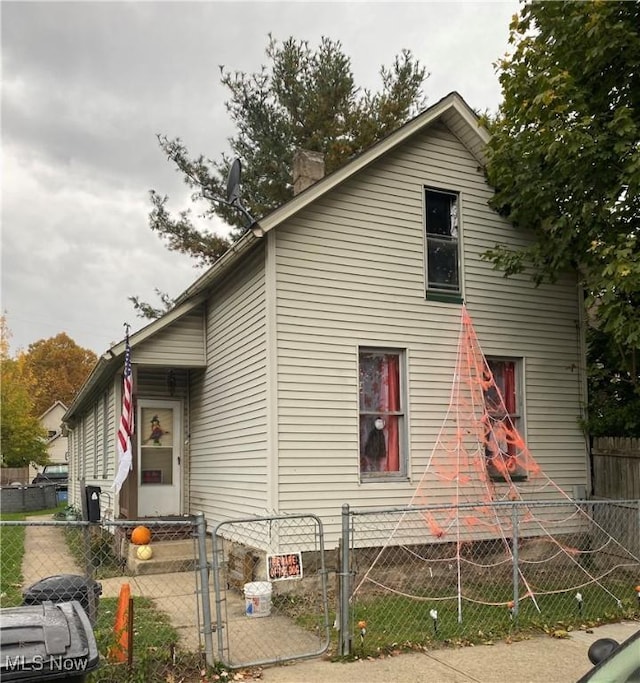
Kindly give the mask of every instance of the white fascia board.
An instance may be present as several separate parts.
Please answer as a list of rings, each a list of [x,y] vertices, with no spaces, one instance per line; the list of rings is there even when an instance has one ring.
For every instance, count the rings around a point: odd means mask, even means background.
[[[259,226],[266,233],[304,208],[309,204],[375,161],[392,149],[448,113],[457,114],[478,136],[478,149],[470,150],[477,158],[479,149],[487,143],[490,137],[487,131],[480,127],[475,114],[458,93],[453,92],[363,153],[349,163],[312,185],[304,191],[259,221]]]
[[[98,383],[113,372],[115,368],[123,364],[126,345],[126,340],[110,347],[105,353],[101,355],[89,376],[74,398],[70,406],[62,418],[64,422],[69,420]],[[205,295],[194,297],[175,307],[137,332],[131,335],[129,340],[132,350],[139,344],[169,325],[202,303]],[[132,363],[136,358],[132,357]]]

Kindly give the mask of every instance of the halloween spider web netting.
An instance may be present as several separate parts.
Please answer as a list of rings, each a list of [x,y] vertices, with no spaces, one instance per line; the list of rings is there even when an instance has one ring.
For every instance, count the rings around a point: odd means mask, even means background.
[[[571,592],[581,609],[585,587],[597,587],[604,597],[620,607],[620,599],[606,580],[613,572],[626,567],[637,569],[640,560],[591,515],[589,507],[572,499],[546,475],[530,451],[518,429],[514,376],[496,378],[482,351],[471,318],[463,306],[455,369],[448,409],[426,467],[408,507],[389,527],[388,534],[356,579],[353,597],[370,587],[422,601],[456,600],[458,619],[461,623],[463,602],[514,607],[510,592],[514,582],[517,586],[515,610],[526,599],[540,613],[539,596]],[[411,577],[400,584],[388,580],[389,572],[380,571],[392,553],[396,556],[401,550],[412,566]],[[481,592],[476,585],[502,575],[507,591]],[[436,585],[439,563],[454,577],[446,590]],[[590,560],[605,554],[614,559],[604,563]],[[498,371],[514,372],[512,367],[498,365]],[[439,505],[444,496],[450,497],[448,503]],[[554,502],[545,507],[543,500]]]

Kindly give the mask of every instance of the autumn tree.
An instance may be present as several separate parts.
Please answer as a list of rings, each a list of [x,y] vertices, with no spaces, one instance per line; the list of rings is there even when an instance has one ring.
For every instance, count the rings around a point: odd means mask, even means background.
[[[0,317],[0,453],[2,467],[23,467],[31,463],[44,464],[47,458],[46,441],[46,432],[34,414],[32,398],[28,387],[24,381],[18,361],[9,357],[9,331],[4,317]]]
[[[490,123],[488,178],[497,191],[491,204],[517,228],[534,236],[530,246],[516,251],[499,244],[485,255],[508,275],[529,269],[538,283],[570,269],[577,272],[584,291],[589,319],[600,332],[607,335],[619,372],[617,381],[628,383],[640,394],[640,162],[640,2],[527,2],[512,23],[510,40],[515,50],[498,64],[504,99],[496,119]]]
[[[217,215],[236,228],[231,239],[237,239],[246,229],[246,218],[219,201],[225,197],[227,175],[232,156],[241,158],[243,166],[243,202],[251,216],[259,219],[292,197],[291,165],[295,149],[301,148],[324,153],[327,173],[333,171],[404,123],[424,105],[422,89],[427,73],[408,50],[403,51],[388,68],[381,67],[382,89],[375,93],[356,86],[350,60],[343,51],[341,43],[324,37],[315,50],[306,42],[290,38],[281,43],[270,37],[266,53],[269,63],[256,73],[233,72],[221,67],[221,81],[230,94],[225,107],[238,131],[230,140],[231,155],[224,154],[216,161],[202,155],[192,158],[181,140],[158,136],[161,148],[182,174],[204,216]],[[230,246],[227,240],[211,233],[204,233],[195,226],[188,210],[173,218],[167,208],[168,197],[151,191],[150,228],[163,238],[168,248],[192,256],[200,265],[211,265]]]
[[[40,340],[29,345],[28,350],[19,356],[18,360],[25,382],[29,386],[33,401],[34,416],[41,416],[57,399],[69,405],[95,365],[97,358],[93,351],[80,347],[65,333],[60,333],[54,337]]]

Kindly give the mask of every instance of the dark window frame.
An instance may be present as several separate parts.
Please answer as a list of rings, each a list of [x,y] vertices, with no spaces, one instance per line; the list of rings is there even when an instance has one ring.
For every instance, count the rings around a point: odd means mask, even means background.
[[[443,189],[425,185],[424,193],[425,270],[426,298],[438,301],[462,303],[462,277],[460,201],[460,193],[456,191]],[[437,275],[434,275],[433,259],[440,250],[445,257],[455,251],[455,263],[450,271],[454,282],[448,284],[444,278],[437,279]],[[449,212],[438,211],[438,203],[442,204],[443,197],[449,201]]]

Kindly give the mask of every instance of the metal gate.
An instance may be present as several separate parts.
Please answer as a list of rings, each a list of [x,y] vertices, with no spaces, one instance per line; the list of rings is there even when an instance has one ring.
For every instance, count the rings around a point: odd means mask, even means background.
[[[316,515],[289,515],[232,520],[220,523],[213,529],[213,571],[215,598],[215,621],[213,639],[217,660],[233,668],[274,663],[317,656],[328,650],[330,634],[323,529],[321,521]]]

